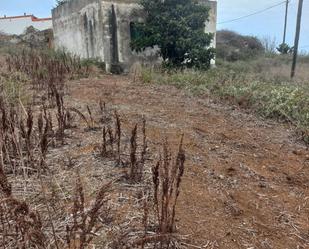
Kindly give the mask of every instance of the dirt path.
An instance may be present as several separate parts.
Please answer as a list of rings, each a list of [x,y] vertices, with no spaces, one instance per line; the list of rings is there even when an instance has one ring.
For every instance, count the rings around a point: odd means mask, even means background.
[[[176,147],[183,132],[185,136],[185,146],[187,154],[186,172],[178,207],[178,220],[177,225],[181,234],[191,239],[191,243],[202,248],[243,248],[248,249],[259,248],[292,249],[309,248],[309,224],[308,220],[309,208],[309,152],[303,145],[295,143],[293,133],[289,131],[287,126],[275,124],[263,121],[227,106],[223,106],[213,103],[207,98],[197,98],[175,88],[166,86],[141,86],[131,83],[130,78],[117,76],[103,76],[103,79],[91,79],[69,82],[70,99],[81,106],[97,103],[101,99],[110,104],[116,106],[120,113],[127,119],[138,118],[144,115],[148,123],[147,134],[151,139],[159,143],[165,134],[169,137],[170,145]]]

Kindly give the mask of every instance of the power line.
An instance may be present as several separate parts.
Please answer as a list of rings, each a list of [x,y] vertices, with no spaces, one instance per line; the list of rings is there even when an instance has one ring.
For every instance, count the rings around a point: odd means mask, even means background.
[[[266,8],[259,11],[257,11],[247,15],[239,17],[239,18],[232,19],[221,22],[217,23],[219,24],[222,24],[236,21],[246,18],[259,14],[260,14],[276,7],[280,6],[287,3],[285,2],[287,1],[283,1],[281,2]]]

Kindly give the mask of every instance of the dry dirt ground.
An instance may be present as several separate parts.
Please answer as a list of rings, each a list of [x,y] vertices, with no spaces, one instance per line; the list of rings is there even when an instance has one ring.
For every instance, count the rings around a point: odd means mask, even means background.
[[[134,82],[127,76],[110,76],[106,75],[99,78],[72,81],[68,83],[69,96],[65,98],[68,105],[84,108],[87,104],[96,106],[100,99],[117,109],[125,126],[133,126],[128,120],[135,120],[145,116],[147,123],[147,137],[154,142],[151,146],[159,144],[164,136],[168,137],[171,147],[176,150],[182,133],[184,133],[184,147],[187,155],[185,175],[182,183],[180,199],[177,208],[177,227],[180,234],[188,240],[191,248],[254,249],[294,249],[309,248],[309,150],[302,144],[297,142],[294,134],[288,126],[269,121],[264,121],[234,107],[216,103],[207,97],[195,97],[184,91],[168,86],[142,85]],[[81,148],[86,157],[91,155],[93,149]]]

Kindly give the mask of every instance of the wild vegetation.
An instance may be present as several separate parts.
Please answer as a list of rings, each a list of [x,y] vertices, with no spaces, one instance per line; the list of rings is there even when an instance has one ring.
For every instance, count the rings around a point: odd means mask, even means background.
[[[175,212],[181,181],[184,171],[185,155],[181,139],[178,153],[173,157],[166,140],[162,140],[162,155],[152,147],[148,148],[147,122],[143,117],[139,125],[135,120],[132,129],[124,128],[121,115],[107,103],[101,101],[95,106],[86,106],[85,110],[67,104],[66,99],[70,96],[65,81],[88,76],[90,68],[77,58],[64,53],[59,54],[32,50],[24,50],[19,53],[7,55],[4,60],[1,56],[0,100],[0,248],[87,248],[97,244],[106,248],[176,248],[180,240],[177,234]],[[78,140],[87,134],[93,139],[93,156],[89,162],[81,161],[82,165],[76,164],[76,159],[68,155],[62,161],[57,160],[60,151],[68,147],[74,149]],[[128,214],[125,218],[118,214],[118,205],[125,205],[128,210],[137,209],[139,219],[133,218]],[[90,167],[94,171],[103,170],[104,177],[98,181],[95,177],[86,175]],[[135,206],[117,197],[119,190],[134,199]],[[112,175],[107,174],[114,171]]]
[[[258,38],[251,36],[244,36],[237,33],[233,31],[227,30],[221,30],[217,32],[216,56],[219,59],[226,61],[232,62],[241,60],[245,60],[249,61],[264,53],[264,48],[262,42]]]
[[[148,69],[144,69],[141,73],[141,78],[144,83],[171,84],[177,87],[187,89],[195,94],[203,95],[207,95],[215,98],[219,98],[232,104],[236,104],[243,108],[250,109],[267,118],[273,118],[293,124],[296,128],[298,136],[306,142],[309,143],[309,92],[308,83],[309,75],[308,71],[309,61],[308,56],[304,55],[300,55],[296,77],[292,81],[290,78],[290,67],[292,59],[291,55],[280,55],[273,53],[270,54],[263,51],[262,43],[256,38],[243,37],[232,32],[224,31],[219,33],[217,55],[217,66],[209,71],[193,70],[171,71]],[[240,48],[244,42],[249,46]]]

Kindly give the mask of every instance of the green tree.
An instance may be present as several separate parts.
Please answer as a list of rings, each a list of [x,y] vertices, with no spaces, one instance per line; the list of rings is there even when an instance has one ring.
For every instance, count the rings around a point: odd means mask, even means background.
[[[60,6],[69,1],[67,0],[56,0],[56,7]]]
[[[279,53],[284,54],[288,54],[293,53],[294,48],[289,46],[288,44],[284,43],[282,43],[282,45],[281,43],[277,49]]]
[[[146,17],[144,22],[135,24],[135,29],[138,30],[139,35],[133,38],[131,44],[132,49],[139,52],[148,47],[153,47],[158,46],[160,50],[160,55],[163,59],[166,66],[179,67],[193,67],[206,69],[210,67],[210,61],[215,57],[215,52],[213,48],[208,48],[213,38],[213,34],[205,33],[205,24],[209,17],[209,7],[199,3],[194,0],[141,0],[140,3],[144,9]]]

